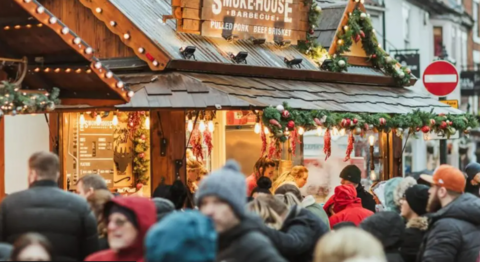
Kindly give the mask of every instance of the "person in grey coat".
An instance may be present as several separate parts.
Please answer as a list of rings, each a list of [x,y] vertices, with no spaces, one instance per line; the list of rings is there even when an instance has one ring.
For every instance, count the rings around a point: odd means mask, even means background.
[[[246,183],[244,175],[240,171],[240,167],[235,161],[229,160],[223,168],[213,172],[204,179],[200,184],[195,196],[195,203],[203,214],[209,217],[213,220],[218,236],[218,248],[216,261],[241,262],[286,262],[272,245],[268,238],[261,233],[261,221],[252,217],[246,213],[247,191]]]
[[[97,251],[99,247],[96,221],[90,207],[84,198],[58,188],[57,180],[59,175],[59,159],[55,154],[47,152],[39,152],[32,155],[29,160],[29,173],[28,177],[30,185],[29,189],[11,194],[2,201],[0,208],[0,242],[14,243],[18,237],[26,233],[35,232],[46,237],[55,251],[56,258],[61,261],[82,261],[89,255]]]

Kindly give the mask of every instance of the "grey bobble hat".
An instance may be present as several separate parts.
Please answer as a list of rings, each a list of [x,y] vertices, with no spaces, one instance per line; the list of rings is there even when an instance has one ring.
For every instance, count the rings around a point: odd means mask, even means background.
[[[239,218],[243,218],[245,215],[245,207],[247,203],[247,189],[245,177],[241,172],[239,164],[234,160],[228,160],[225,166],[211,173],[202,180],[195,195],[195,203],[200,209],[200,204],[203,197],[210,196],[215,196],[229,204],[235,213]]]

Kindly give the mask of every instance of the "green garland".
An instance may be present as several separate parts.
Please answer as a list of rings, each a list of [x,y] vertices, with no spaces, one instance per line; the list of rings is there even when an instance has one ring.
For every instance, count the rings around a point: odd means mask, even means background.
[[[138,117],[140,118],[139,125],[133,136],[133,144],[135,155],[133,161],[133,172],[135,179],[135,184],[141,184],[145,185],[149,180],[149,175],[148,173],[149,169],[150,161],[147,155],[149,148],[149,129],[145,128],[144,123],[148,116],[147,113],[143,113]]]
[[[337,32],[337,44],[335,54],[327,69],[334,72],[339,72],[346,71],[348,66],[346,58],[341,56],[345,53],[349,51],[354,41],[356,42],[361,41],[365,51],[373,65],[394,78],[397,85],[401,86],[405,86],[409,85],[411,77],[409,68],[402,66],[398,68],[398,61],[393,58],[380,47],[374,31],[370,17],[357,7],[350,15],[346,26],[342,27],[342,31]]]
[[[35,113],[47,111],[53,111],[60,102],[59,98],[60,90],[54,87],[50,93],[27,93],[23,92],[16,86],[8,82],[4,81],[1,83],[5,86],[0,89],[0,118],[5,114],[9,114],[14,115],[21,113]]]
[[[315,110],[309,111],[292,109],[287,103],[275,107],[271,106],[264,109],[262,117],[263,125],[269,128],[271,135],[281,142],[285,142],[288,138],[286,130],[292,131],[299,127],[303,127],[306,131],[318,129],[318,127],[330,129],[336,128],[339,130],[344,128],[358,134],[363,134],[367,131],[388,132],[395,130],[399,133],[403,133],[404,130],[408,130],[412,134],[419,131],[426,133],[434,132],[439,135],[449,137],[458,131],[468,133],[470,129],[478,127],[479,123],[474,115],[468,114],[452,115],[454,114],[441,114],[437,115],[432,112],[425,112],[417,110],[407,114],[389,115],[389,114],[349,113],[337,113],[324,110]]]
[[[306,0],[303,2],[304,6],[310,5],[310,8],[308,14],[308,20],[309,30],[307,33],[306,40],[302,41],[299,41],[297,45],[297,49],[302,53],[314,60],[320,59],[326,52],[322,46],[318,44],[314,35],[315,31],[314,30],[319,21],[321,13],[321,7],[317,5],[316,1],[312,0]]]

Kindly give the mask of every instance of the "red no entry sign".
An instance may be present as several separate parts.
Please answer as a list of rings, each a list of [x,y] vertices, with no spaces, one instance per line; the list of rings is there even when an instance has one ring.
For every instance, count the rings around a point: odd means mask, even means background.
[[[459,81],[458,73],[454,65],[448,62],[444,61],[437,61],[430,64],[425,70],[423,76],[423,82],[426,89],[432,94],[438,96],[446,96],[453,92],[457,86]]]

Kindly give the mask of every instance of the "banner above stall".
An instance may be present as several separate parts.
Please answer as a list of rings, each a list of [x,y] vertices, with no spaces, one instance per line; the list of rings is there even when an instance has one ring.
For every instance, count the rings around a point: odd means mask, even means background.
[[[303,0],[210,0],[198,1],[200,0],[188,1],[188,7],[185,0],[171,1],[174,8],[174,13],[177,19],[181,16],[182,23],[176,25],[178,30],[186,32],[199,32],[202,36],[217,37],[222,37],[226,39],[256,39],[260,41],[277,42],[290,41],[291,44],[296,44],[298,40],[305,39],[307,31],[309,30],[308,19],[309,6],[304,4]],[[179,6],[177,9],[175,5]]]

